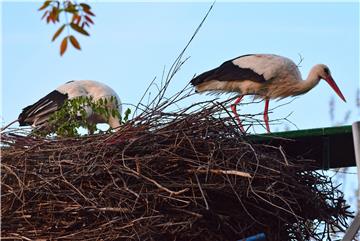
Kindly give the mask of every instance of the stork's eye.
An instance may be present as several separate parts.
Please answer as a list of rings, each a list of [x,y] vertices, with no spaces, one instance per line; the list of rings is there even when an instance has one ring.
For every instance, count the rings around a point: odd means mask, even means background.
[[[325,74],[329,75],[330,73],[330,72],[329,68],[324,68],[324,70]]]

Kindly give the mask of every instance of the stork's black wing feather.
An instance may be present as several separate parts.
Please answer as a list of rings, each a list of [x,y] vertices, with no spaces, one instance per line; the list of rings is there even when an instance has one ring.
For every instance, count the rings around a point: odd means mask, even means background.
[[[227,61],[217,68],[217,70],[214,74],[213,79],[215,79],[219,81],[236,81],[249,80],[262,83],[266,82],[266,81],[263,75],[257,73],[253,70],[249,68],[240,68],[242,67],[236,65],[231,61]]]
[[[253,70],[249,68],[241,68],[241,66],[238,66],[233,63],[233,60],[243,57],[250,56],[252,55],[244,55],[225,62],[223,64],[216,68],[203,73],[191,80],[191,84],[195,86],[207,81],[213,80],[222,81],[236,81],[249,80],[262,83],[266,82],[266,81],[263,75],[257,73]]]
[[[218,68],[216,68],[211,70],[210,70],[203,73],[198,76],[197,76],[191,80],[191,84],[194,86],[198,85],[209,80],[213,79],[213,77]]]
[[[57,110],[60,109],[63,104],[68,97],[68,94],[63,94],[56,90],[55,90],[50,93],[35,103],[24,108],[20,114],[18,118],[19,124],[21,126],[37,124],[35,125],[41,125],[48,120],[49,116]]]

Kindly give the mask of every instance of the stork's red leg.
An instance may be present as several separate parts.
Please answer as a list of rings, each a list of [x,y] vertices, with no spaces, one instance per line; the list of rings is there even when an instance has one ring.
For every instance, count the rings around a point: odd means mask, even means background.
[[[269,120],[268,115],[269,99],[266,99],[265,102],[264,116],[264,120],[266,127],[267,132],[270,133]]]
[[[234,114],[235,118],[238,123],[239,127],[240,128],[242,132],[246,132],[245,131],[243,127],[240,119],[236,109],[237,104],[239,104],[243,97],[243,95],[242,95],[240,96],[239,96],[231,106],[231,109]]]

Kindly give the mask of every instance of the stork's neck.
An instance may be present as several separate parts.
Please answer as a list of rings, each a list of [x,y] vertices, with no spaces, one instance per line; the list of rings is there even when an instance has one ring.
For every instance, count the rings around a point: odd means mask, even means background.
[[[302,94],[307,92],[317,85],[319,83],[320,79],[318,72],[317,66],[314,66],[310,71],[306,80],[299,82],[298,89],[299,93],[297,94]]]

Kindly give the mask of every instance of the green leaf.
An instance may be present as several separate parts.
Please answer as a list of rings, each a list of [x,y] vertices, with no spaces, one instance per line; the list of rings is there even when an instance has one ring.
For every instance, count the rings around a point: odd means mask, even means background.
[[[64,11],[72,13],[76,12],[75,13],[79,12],[78,11],[76,7],[78,5],[76,4],[71,3],[74,1],[66,0],[64,2],[63,0],[64,10]]]
[[[115,109],[112,109],[112,117],[116,117],[117,115],[117,113]]]
[[[89,33],[85,30],[79,26],[73,23],[70,23],[71,28],[80,33],[84,35],[89,36]]]
[[[130,114],[131,114],[131,110],[129,107],[125,112],[124,121],[127,122]]]
[[[52,39],[53,42],[62,32],[66,25],[67,24],[63,24],[55,33]]]
[[[63,10],[66,12],[68,12],[74,14],[78,14],[79,11],[78,11],[74,5],[70,5]]]
[[[127,114],[131,114],[131,110],[132,109],[128,108],[125,113]]]

